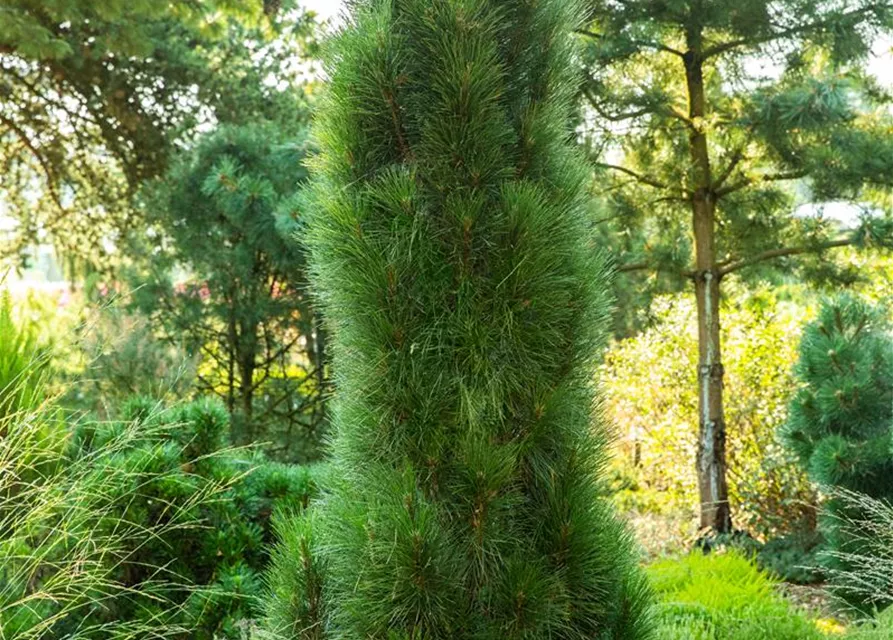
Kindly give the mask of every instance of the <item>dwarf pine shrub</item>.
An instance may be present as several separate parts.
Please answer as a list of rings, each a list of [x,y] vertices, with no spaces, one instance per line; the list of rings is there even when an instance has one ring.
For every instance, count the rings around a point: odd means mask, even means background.
[[[814,480],[824,487],[838,487],[876,497],[893,496],[893,455],[891,451],[891,434],[893,430],[893,340],[882,308],[872,306],[855,296],[846,295],[823,304],[816,319],[804,329],[796,372],[802,384],[791,405],[789,419],[783,433],[788,444],[806,467]]]
[[[274,558],[270,612],[272,628],[283,638],[480,639],[634,639],[646,637],[647,593],[626,532],[601,496],[606,434],[602,425],[593,430],[593,361],[607,323],[606,276],[590,237],[585,188],[590,173],[574,152],[569,120],[577,85],[573,32],[581,19],[576,2],[565,0],[372,0],[352,3],[353,13],[330,56],[331,87],[318,124],[319,155],[307,232],[315,286],[331,329],[336,387],[332,476],[338,480],[302,520],[280,523],[283,541]]]

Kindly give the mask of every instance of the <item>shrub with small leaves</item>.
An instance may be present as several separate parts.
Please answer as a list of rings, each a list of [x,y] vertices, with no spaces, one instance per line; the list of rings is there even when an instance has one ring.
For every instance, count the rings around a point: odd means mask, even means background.
[[[618,477],[620,504],[633,513],[638,530],[646,535],[646,547],[658,553],[671,545],[682,546],[697,536],[691,523],[696,521],[698,502],[696,463],[698,424],[697,373],[698,341],[695,302],[679,295],[656,298],[650,309],[655,322],[636,336],[611,344],[601,370],[607,413],[619,431],[612,465]],[[816,495],[804,471],[796,463],[796,457],[783,444],[777,430],[784,424],[795,384],[791,369],[796,359],[796,339],[809,308],[790,300],[785,292],[764,288],[731,287],[728,282],[730,293],[723,301],[723,359],[725,367],[728,480],[733,520],[738,528],[761,540],[814,528]],[[677,532],[667,525],[688,514],[687,528]]]

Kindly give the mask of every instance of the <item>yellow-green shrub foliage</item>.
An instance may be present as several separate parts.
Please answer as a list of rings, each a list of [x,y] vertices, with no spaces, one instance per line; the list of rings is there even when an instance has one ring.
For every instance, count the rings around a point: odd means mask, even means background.
[[[0,419],[27,411],[40,404],[43,391],[43,380],[49,361],[49,351],[46,340],[42,339],[40,327],[14,306],[9,293],[4,291],[0,296]],[[0,437],[6,433],[0,428]]]
[[[796,358],[800,325],[807,311],[804,307],[780,301],[766,291],[741,294],[725,304],[723,330],[730,495],[735,525],[760,537],[778,534],[813,518],[813,496],[805,476],[779,442],[776,433],[786,418],[786,408],[795,387],[791,371]],[[634,500],[636,509],[666,513],[697,508],[697,487],[695,457],[698,428],[697,405],[697,335],[694,302],[681,297],[665,297],[654,302],[655,323],[640,335],[614,344],[607,354],[602,377],[609,415],[618,429],[616,466],[630,491],[623,494]]]
[[[808,617],[806,613],[798,610],[778,593],[775,581],[742,555],[731,553],[705,555],[696,553],[686,557],[661,561],[649,566],[649,574],[661,602],[656,607],[658,626],[655,640],[822,640],[825,636],[819,630],[819,622]]]

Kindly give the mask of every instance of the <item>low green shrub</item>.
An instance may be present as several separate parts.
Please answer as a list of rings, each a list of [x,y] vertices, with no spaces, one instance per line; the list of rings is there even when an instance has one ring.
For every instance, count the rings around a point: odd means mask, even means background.
[[[0,586],[0,636],[3,640],[164,638],[198,640],[241,638],[245,623],[259,615],[258,595],[262,592],[262,573],[273,536],[271,517],[276,510],[300,511],[314,494],[316,469],[269,462],[256,452],[221,448],[229,416],[219,403],[204,400],[168,409],[141,398],[122,409],[127,419],[105,423],[83,423],[70,428],[49,401],[0,417]]]
[[[749,560],[736,551],[718,554],[693,554],[680,559],[670,559],[657,562],[649,567],[649,575],[661,602],[657,607],[658,630],[655,637],[661,640],[816,640],[824,638],[812,619],[795,608],[778,593],[773,579],[759,569]]]
[[[678,559],[666,559],[650,565],[648,573],[660,601],[654,610],[658,622],[655,640],[817,640],[837,638],[841,640],[890,640],[893,636],[893,608],[888,609],[875,618],[851,623],[847,628],[834,619],[812,617],[782,596],[774,579],[738,551],[708,554],[694,554]],[[890,565],[875,561],[873,578],[887,578],[886,595],[893,596],[890,586]],[[871,576],[850,576],[854,583]],[[893,511],[887,506],[887,517],[893,518]],[[889,541],[893,528],[887,528],[886,534]],[[884,520],[875,518],[875,525]],[[886,520],[888,527],[893,520]],[[889,550],[884,557],[890,558]],[[868,588],[879,588],[877,584]]]
[[[757,552],[756,559],[758,566],[773,575],[784,581],[802,585],[819,583],[823,581],[824,577],[819,557],[822,543],[822,536],[816,531],[797,531],[788,535],[769,539]]]

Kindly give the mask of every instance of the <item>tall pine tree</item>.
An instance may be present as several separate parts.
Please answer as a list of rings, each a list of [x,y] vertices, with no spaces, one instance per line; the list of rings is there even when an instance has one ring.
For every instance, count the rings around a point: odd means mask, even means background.
[[[630,539],[600,494],[606,429],[593,427],[592,365],[607,320],[606,282],[596,246],[589,242],[585,187],[590,175],[573,148],[570,121],[578,79],[572,30],[580,23],[574,0],[371,0],[354,3],[349,25],[333,45],[330,92],[317,131],[321,147],[309,231],[315,282],[331,330],[335,375],[333,487],[304,517],[283,521],[272,574],[271,624],[284,638],[491,639],[636,639],[647,637],[647,589],[634,559]]]
[[[721,303],[729,278],[777,278],[797,268],[800,276],[818,280],[850,281],[859,274],[837,267],[832,256],[841,247],[893,246],[890,216],[893,157],[889,96],[866,74],[865,65],[874,40],[893,33],[893,0],[589,0],[591,23],[581,32],[587,40],[585,97],[593,115],[587,137],[604,173],[600,191],[609,206],[600,226],[610,235],[619,265],[618,294],[626,299],[663,291],[691,290],[697,303],[699,428],[696,465],[700,505],[700,527],[724,534],[733,530],[728,492]],[[867,212],[852,229],[822,215],[803,215],[801,204],[821,205],[833,201],[850,202]],[[643,305],[627,304],[620,308],[636,311]]]
[[[200,392],[221,397],[231,417],[233,442],[242,445],[258,441],[273,441],[268,451],[288,460],[304,461],[315,458],[323,424],[325,391],[324,338],[308,301],[303,254],[292,239],[297,191],[308,175],[302,164],[306,153],[306,133],[283,132],[277,124],[256,123],[242,126],[222,126],[178,159],[164,177],[145,190],[144,216],[149,228],[132,234],[130,252],[145,261],[133,275],[133,305],[147,315],[163,341],[185,348],[189,354],[201,358],[201,372],[195,384]]]
[[[0,0],[0,192],[4,213],[16,224],[0,236],[0,261],[27,261],[29,244],[51,241],[64,256],[67,267],[81,273],[120,267],[121,257],[108,243],[141,223],[131,200],[144,181],[165,174],[178,149],[191,146],[201,131],[220,123],[235,125],[273,119],[286,129],[304,120],[293,116],[305,103],[294,61],[314,49],[312,14],[298,11],[296,0],[234,2],[227,0],[174,3],[151,0]]]

